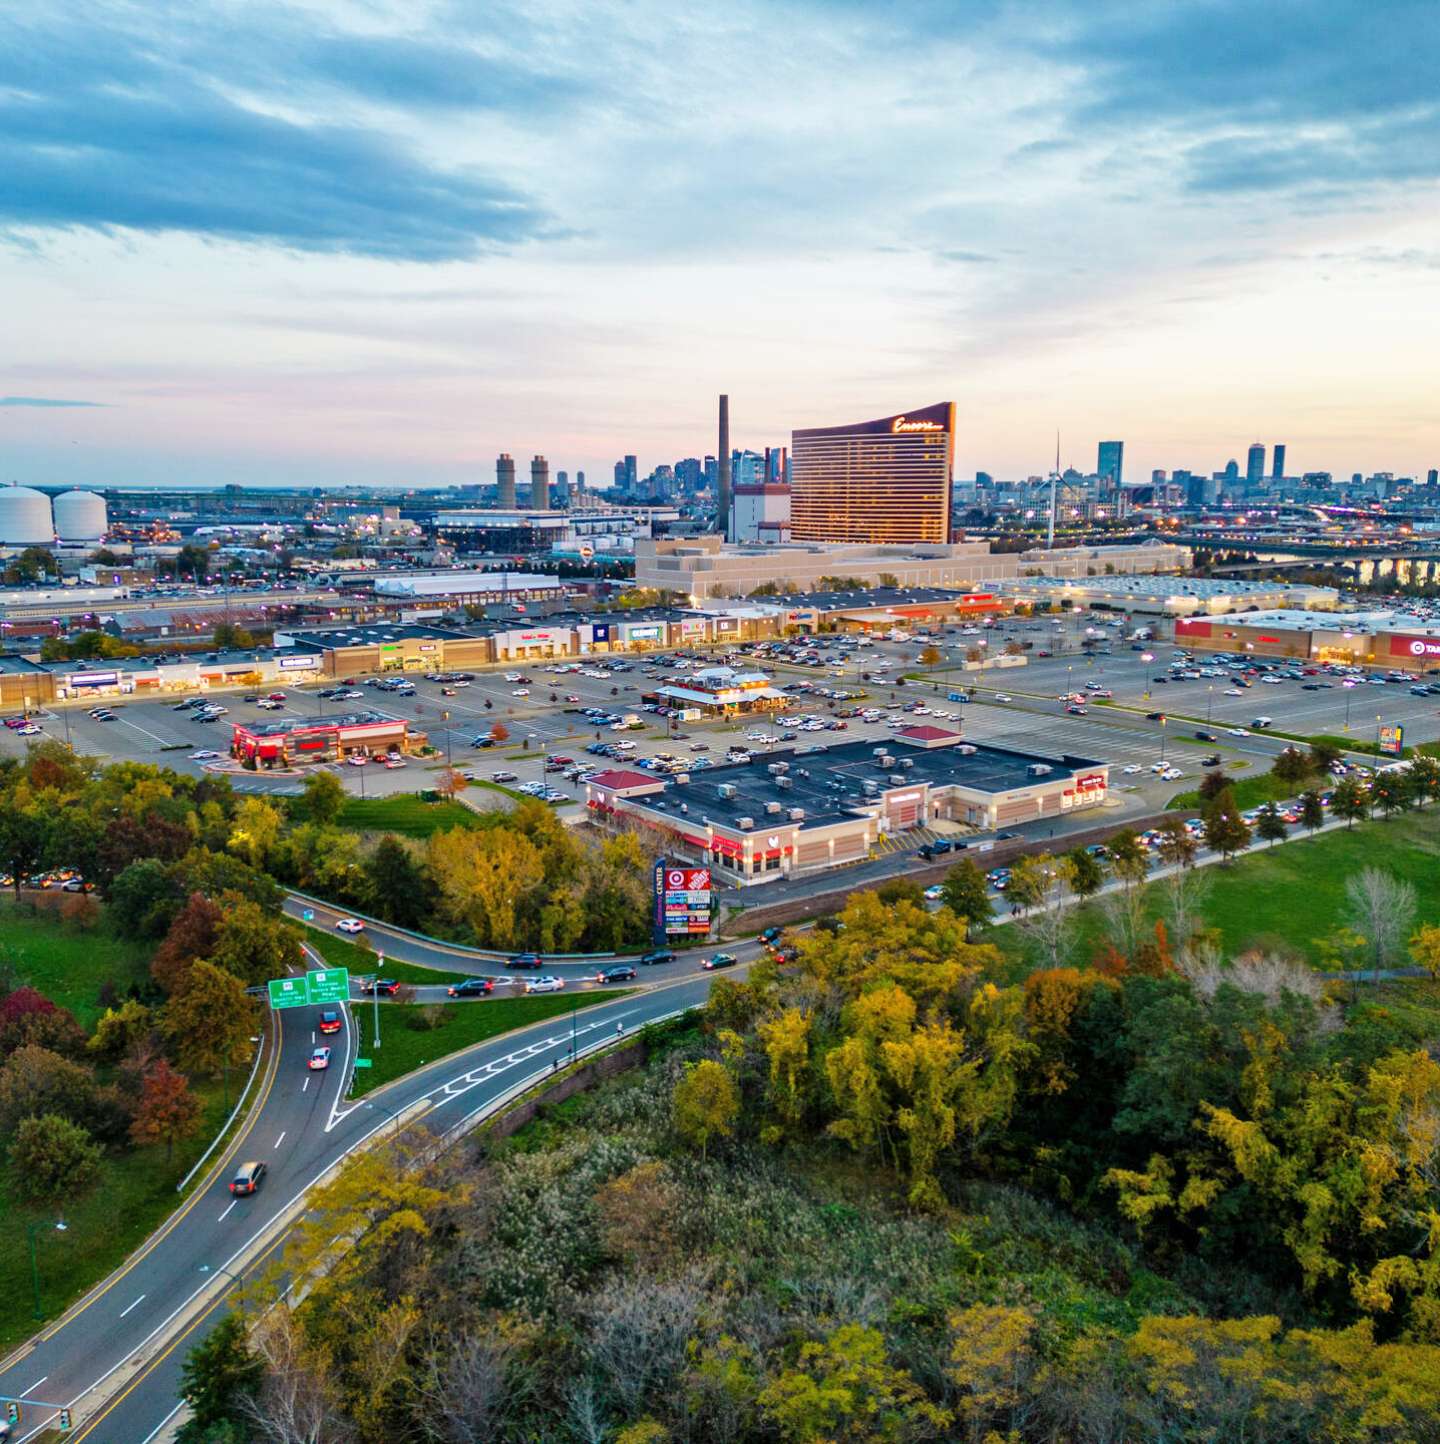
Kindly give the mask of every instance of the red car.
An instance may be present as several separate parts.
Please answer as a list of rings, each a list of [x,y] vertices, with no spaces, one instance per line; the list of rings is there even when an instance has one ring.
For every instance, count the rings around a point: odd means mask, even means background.
[[[322,1012],[319,1021],[319,1033],[324,1034],[330,1034],[340,1031],[342,1024],[342,1020],[340,1012],[334,1009],[327,1009]]]
[[[268,694],[268,700],[282,702],[287,701],[287,695],[282,691],[276,691]]]

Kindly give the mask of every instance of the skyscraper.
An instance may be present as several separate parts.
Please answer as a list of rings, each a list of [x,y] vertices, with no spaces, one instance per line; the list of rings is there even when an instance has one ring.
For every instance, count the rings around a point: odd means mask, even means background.
[[[532,458],[530,473],[531,477],[531,491],[530,506],[532,510],[549,510],[549,474],[548,461],[542,456],[538,454]]]
[[[1430,468],[1427,473],[1427,485],[1433,487],[1440,483],[1440,469],[1434,468]]]
[[[623,458],[614,462],[613,473],[613,480],[616,491],[623,494],[627,488],[627,470],[625,461]]]
[[[1101,441],[1098,447],[1097,473],[1102,481],[1108,479],[1113,487],[1118,489],[1123,481],[1123,459],[1124,445],[1123,441]]]
[[[719,462],[716,530],[728,539],[730,533],[731,487],[731,459],[729,425],[729,394],[720,394],[718,406],[718,456]]]
[[[585,472],[582,470],[577,470],[575,480],[575,495],[578,497],[583,495],[585,491]]]
[[[638,467],[637,456],[628,453],[624,458],[625,478],[625,489],[627,493],[633,495],[637,489],[638,481]]]
[[[824,541],[945,543],[949,541],[954,439],[954,403],[942,403],[922,409],[850,425],[793,431],[790,458],[792,478],[792,537],[796,540]]]
[[[1274,445],[1272,460],[1272,480],[1278,482],[1283,480],[1285,475],[1285,467],[1286,445],[1282,443]]]
[[[515,464],[513,458],[507,453],[503,453],[498,457],[496,465],[497,487],[497,507],[502,510],[512,510],[516,505],[515,482]]]
[[[1249,487],[1258,487],[1264,479],[1265,457],[1265,445],[1257,442],[1251,444],[1248,450],[1247,457],[1246,480]]]

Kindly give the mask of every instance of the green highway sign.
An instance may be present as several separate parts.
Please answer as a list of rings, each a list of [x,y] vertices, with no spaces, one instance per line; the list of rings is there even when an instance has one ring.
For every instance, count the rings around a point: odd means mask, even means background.
[[[275,1009],[309,1005],[308,989],[304,977],[299,977],[270,980],[268,984],[269,1000],[270,1006]]]
[[[329,1003],[343,1003],[349,999],[349,976],[347,968],[310,971],[305,975],[309,993],[309,1000],[312,1004]]]
[[[367,1069],[373,1067],[373,1060],[366,1058],[356,1058],[354,1061],[354,1067],[358,1069],[363,1068]]]
[[[349,974],[346,968],[311,971],[299,977],[277,979],[268,981],[269,1004],[273,1009],[344,1002],[349,998]]]

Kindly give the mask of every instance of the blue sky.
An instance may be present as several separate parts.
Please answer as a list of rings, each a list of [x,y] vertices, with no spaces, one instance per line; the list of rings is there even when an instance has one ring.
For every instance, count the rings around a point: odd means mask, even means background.
[[[1124,437],[1131,476],[1158,466],[1219,467],[1255,439],[1287,442],[1291,469],[1411,471],[1440,463],[1433,338],[1439,307],[1440,9],[1406,0],[1172,0],[1147,6],[1095,0],[672,4],[532,3],[42,3],[0,20],[0,274],[7,314],[0,422],[3,479],[67,482],[437,482],[489,477],[499,449],[607,479],[614,456],[633,449],[645,465],[709,448],[715,392],[729,390],[739,444],[782,442],[789,430],[955,398],[961,430],[957,469],[1014,475],[1043,470],[1059,426],[1067,461],[1092,466],[1098,438]]]

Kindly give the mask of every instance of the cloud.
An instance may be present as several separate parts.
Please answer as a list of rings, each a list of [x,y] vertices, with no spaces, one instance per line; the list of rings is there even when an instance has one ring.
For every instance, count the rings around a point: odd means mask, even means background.
[[[104,408],[107,403],[80,400],[19,396],[0,396],[0,407],[59,408]]]
[[[556,232],[541,205],[523,190],[478,165],[443,165],[397,138],[397,129],[350,107],[307,111],[305,77],[285,96],[283,69],[271,77],[275,99],[248,92],[249,69],[228,76],[221,57],[178,44],[166,55],[161,39],[98,24],[92,34],[34,27],[0,61],[0,225],[15,231],[184,232],[209,238],[268,244],[303,252],[342,253],[395,260],[444,261]],[[373,55],[366,71],[363,46],[325,50],[336,71],[350,70],[370,88],[411,94],[442,79],[434,54],[401,44],[387,81]],[[458,96],[458,79],[437,92],[441,101]]]

